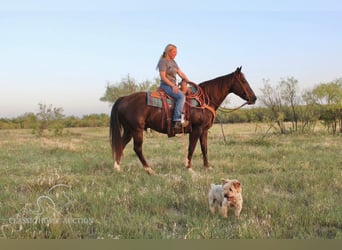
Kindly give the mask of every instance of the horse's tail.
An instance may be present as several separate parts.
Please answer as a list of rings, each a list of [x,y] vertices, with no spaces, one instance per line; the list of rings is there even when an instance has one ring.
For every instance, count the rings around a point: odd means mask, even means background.
[[[120,161],[120,159],[122,155],[123,150],[122,133],[122,123],[120,119],[119,112],[119,106],[122,99],[123,98],[118,98],[114,104],[111,111],[110,124],[110,142],[112,150],[112,155],[114,160],[116,160]],[[116,159],[114,159],[114,156],[116,156]]]

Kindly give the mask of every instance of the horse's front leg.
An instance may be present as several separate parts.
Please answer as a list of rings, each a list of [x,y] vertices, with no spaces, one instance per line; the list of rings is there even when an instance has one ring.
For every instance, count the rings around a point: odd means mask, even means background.
[[[206,130],[201,134],[200,138],[201,152],[202,150],[203,161],[204,167],[207,169],[209,169],[209,164],[207,154],[207,142],[208,130]]]

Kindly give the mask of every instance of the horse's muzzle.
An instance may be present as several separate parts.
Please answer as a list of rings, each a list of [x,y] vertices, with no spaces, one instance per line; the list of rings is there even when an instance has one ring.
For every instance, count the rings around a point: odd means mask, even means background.
[[[251,96],[253,97],[249,97],[248,100],[248,105],[252,105],[255,104],[255,103],[257,99],[257,97],[255,96]]]

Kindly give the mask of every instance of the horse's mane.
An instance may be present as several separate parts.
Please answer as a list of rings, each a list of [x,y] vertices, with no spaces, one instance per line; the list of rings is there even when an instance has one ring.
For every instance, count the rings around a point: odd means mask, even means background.
[[[205,87],[210,84],[210,85],[214,85],[219,84],[219,85],[227,79],[225,78],[227,78],[234,74],[235,73],[232,73],[218,77],[215,78],[210,80],[205,81],[199,84],[199,86],[204,87]]]
[[[231,86],[232,82],[230,79],[233,79],[233,74],[236,72],[215,78],[211,80],[205,81],[199,84],[205,96],[213,103],[218,107],[223,101],[227,95]]]

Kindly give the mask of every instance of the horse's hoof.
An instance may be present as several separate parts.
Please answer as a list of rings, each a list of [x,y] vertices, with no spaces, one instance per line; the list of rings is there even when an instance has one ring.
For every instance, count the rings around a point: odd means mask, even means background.
[[[146,170],[146,172],[150,175],[155,175],[156,174],[154,170],[153,170],[149,167],[144,169]]]
[[[196,172],[191,168],[187,168],[188,172],[192,175],[190,176],[195,176],[196,174]]]
[[[119,163],[118,165],[116,161],[114,164],[114,170],[117,172],[121,172],[121,171]]]
[[[185,162],[185,167],[189,169],[190,167],[191,169],[190,162],[186,157]]]

